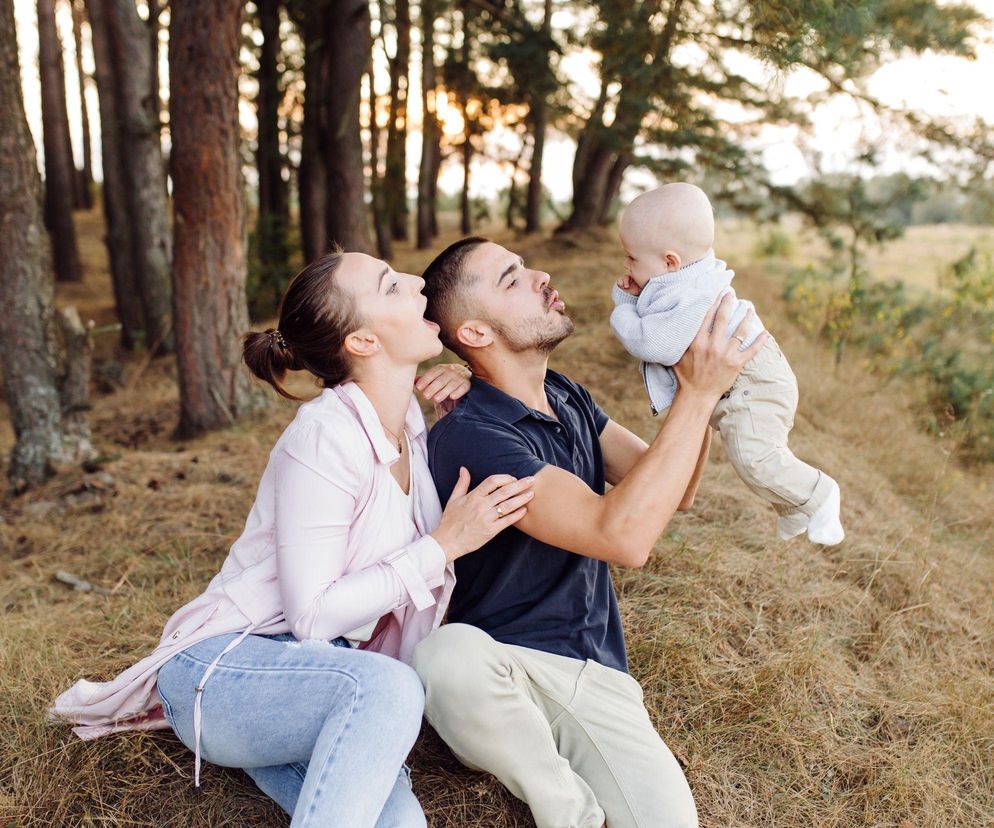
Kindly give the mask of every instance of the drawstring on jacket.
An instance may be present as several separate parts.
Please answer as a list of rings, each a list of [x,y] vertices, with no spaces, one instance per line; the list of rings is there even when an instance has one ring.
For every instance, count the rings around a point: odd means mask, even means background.
[[[200,789],[201,751],[202,695],[207,681],[217,666],[221,658],[232,650],[246,638],[258,625],[253,624],[243,631],[238,637],[234,639],[214,658],[205,671],[195,690],[195,696],[193,716],[195,748],[195,766],[194,783],[196,788]]]

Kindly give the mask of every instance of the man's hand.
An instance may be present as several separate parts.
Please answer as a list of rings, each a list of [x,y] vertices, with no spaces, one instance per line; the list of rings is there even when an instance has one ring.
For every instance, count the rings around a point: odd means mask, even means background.
[[[631,275],[626,273],[618,280],[617,285],[624,292],[636,297],[640,295],[642,291],[642,289],[632,277]]]
[[[699,393],[704,396],[718,398],[731,387],[742,368],[759,352],[769,336],[765,330],[747,350],[740,349],[755,313],[751,308],[730,338],[726,334],[733,307],[733,297],[727,292],[720,300],[715,302],[706,314],[698,333],[681,359],[673,366],[681,387],[681,392]]]

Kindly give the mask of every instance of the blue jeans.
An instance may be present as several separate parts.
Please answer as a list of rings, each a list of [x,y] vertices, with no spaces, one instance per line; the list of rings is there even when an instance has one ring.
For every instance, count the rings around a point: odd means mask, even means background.
[[[261,789],[292,815],[291,826],[348,826],[352,828],[424,828],[426,821],[403,764],[419,733],[424,701],[423,687],[415,672],[405,664],[383,655],[354,649],[344,640],[299,642],[290,634],[271,636],[250,635],[221,659],[202,692],[201,755],[213,764],[244,769]],[[159,671],[157,685],[167,719],[184,745],[194,750],[193,708],[196,688],[209,664],[236,634],[216,636],[193,645],[171,658]]]

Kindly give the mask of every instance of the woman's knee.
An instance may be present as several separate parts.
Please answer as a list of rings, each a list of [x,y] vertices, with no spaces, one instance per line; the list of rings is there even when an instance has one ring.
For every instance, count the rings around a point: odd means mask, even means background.
[[[398,660],[374,653],[363,653],[364,667],[357,677],[359,681],[359,692],[368,704],[388,710],[393,718],[400,718],[413,722],[419,728],[424,708],[424,690],[420,679],[414,669]]]

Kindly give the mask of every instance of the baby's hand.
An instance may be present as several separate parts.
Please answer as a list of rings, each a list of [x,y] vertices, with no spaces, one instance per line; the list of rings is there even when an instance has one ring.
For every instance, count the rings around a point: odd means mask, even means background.
[[[642,289],[630,274],[624,274],[617,282],[618,287],[623,291],[633,296],[639,296]]]

